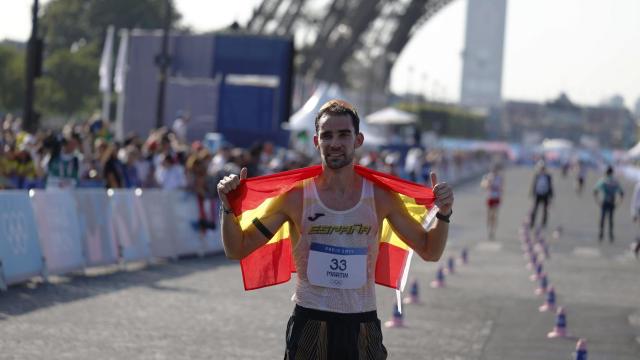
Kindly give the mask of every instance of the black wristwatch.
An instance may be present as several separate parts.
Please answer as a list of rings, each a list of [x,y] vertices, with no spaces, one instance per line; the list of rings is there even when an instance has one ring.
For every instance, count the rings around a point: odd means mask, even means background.
[[[436,214],[436,218],[447,223],[450,223],[450,218],[452,214],[452,208],[448,215],[444,215],[442,214],[438,211]]]

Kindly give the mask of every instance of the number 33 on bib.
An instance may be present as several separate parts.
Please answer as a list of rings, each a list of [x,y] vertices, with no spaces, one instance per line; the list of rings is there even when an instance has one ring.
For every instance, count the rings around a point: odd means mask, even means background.
[[[312,285],[332,288],[347,289],[354,289],[361,288],[365,283],[367,275],[367,248],[358,248],[333,246],[317,243],[311,243],[307,269],[307,278]]]

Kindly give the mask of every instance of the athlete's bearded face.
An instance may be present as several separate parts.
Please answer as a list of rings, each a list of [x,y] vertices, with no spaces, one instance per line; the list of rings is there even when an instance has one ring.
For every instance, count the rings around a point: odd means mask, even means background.
[[[356,134],[350,115],[335,115],[325,114],[318,120],[318,132],[314,137],[314,144],[319,149],[323,164],[330,169],[339,169],[352,164],[354,156],[355,149],[362,145],[364,138],[361,133]]]

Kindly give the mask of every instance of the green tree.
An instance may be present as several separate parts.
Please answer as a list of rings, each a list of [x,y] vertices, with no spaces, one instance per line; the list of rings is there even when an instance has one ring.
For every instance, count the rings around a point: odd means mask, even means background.
[[[44,75],[37,81],[37,109],[43,116],[85,114],[90,113],[99,107],[98,74],[99,63],[107,27],[113,24],[116,29],[127,28],[155,29],[162,28],[164,21],[165,0],[52,0],[42,8],[40,35],[44,38],[45,48]],[[172,8],[172,27],[174,27],[181,17],[170,0]]]
[[[419,117],[418,126],[421,131],[435,131],[444,136],[448,136],[464,138],[473,138],[482,139],[486,137],[485,124],[487,120],[487,116],[474,113],[454,105],[433,103],[421,104],[413,104],[401,103],[398,107],[403,110],[415,113]]]
[[[10,45],[0,45],[0,110],[13,112],[18,111],[22,108],[24,99],[25,73],[25,56],[24,51],[18,49]]]
[[[42,33],[48,51],[54,52],[61,49],[70,49],[74,43],[82,42],[91,43],[96,42],[102,46],[108,25],[113,25],[117,28],[130,28],[153,29],[162,28],[164,21],[164,10],[165,0],[52,0],[44,7],[41,21],[42,27]],[[176,25],[182,16],[176,11],[173,1],[169,1],[172,8],[172,27]]]
[[[37,110],[44,114],[56,114],[71,115],[75,113],[91,113],[98,105],[98,78],[97,74],[99,63],[97,46],[94,44],[85,46],[74,52],[63,50],[57,51],[46,59],[44,65],[46,73],[37,83]]]

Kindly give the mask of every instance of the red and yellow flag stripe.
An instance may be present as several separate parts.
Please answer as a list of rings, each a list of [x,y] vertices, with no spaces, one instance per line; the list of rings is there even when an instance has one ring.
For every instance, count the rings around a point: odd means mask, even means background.
[[[264,176],[246,179],[237,190],[229,194],[230,204],[243,229],[251,225],[253,219],[262,216],[269,205],[275,198],[296,186],[300,181],[317,176],[323,171],[320,165]],[[284,223],[269,242],[241,260],[242,273],[245,290],[251,290],[287,282],[295,270],[292,254],[289,223]],[[393,230],[385,219],[380,234],[380,246],[376,269],[376,283],[400,290],[403,273],[407,267],[410,249]],[[377,185],[399,194],[408,211],[417,221],[421,221],[433,204],[434,198],[432,191],[424,186],[356,165],[355,169],[357,173]]]

